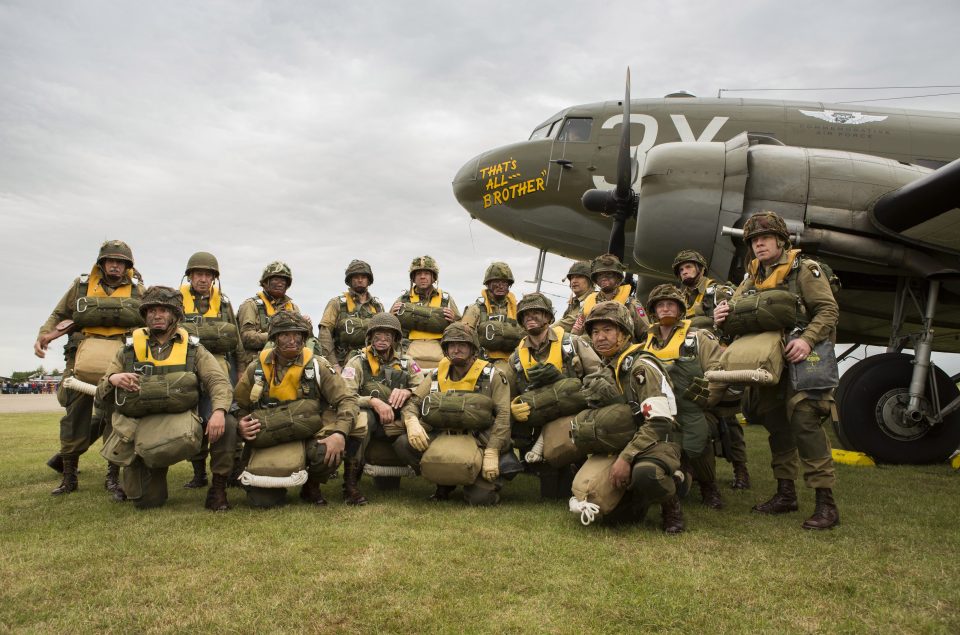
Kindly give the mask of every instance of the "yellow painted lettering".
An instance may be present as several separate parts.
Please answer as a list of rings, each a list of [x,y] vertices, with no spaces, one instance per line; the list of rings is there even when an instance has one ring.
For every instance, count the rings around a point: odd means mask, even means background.
[[[545,186],[544,179],[542,178],[538,178],[536,179],[537,187],[537,191],[545,191]]]
[[[483,195],[483,201],[484,209],[489,208],[491,205],[491,196],[490,194],[487,194]]]
[[[501,195],[500,191],[495,191],[493,194],[493,198],[494,204],[498,204],[496,205],[502,204]]]

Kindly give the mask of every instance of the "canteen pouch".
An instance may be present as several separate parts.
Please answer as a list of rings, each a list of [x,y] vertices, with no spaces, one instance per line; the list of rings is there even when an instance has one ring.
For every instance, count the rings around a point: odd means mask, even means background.
[[[772,377],[771,384],[778,384],[783,371],[784,363],[782,339],[779,330],[745,335],[733,341],[721,355],[720,362],[724,371],[747,371],[766,370]],[[714,380],[712,374],[707,379]]]
[[[444,393],[434,392],[425,397],[421,406],[422,421],[435,430],[482,430],[490,427],[494,420],[494,405],[491,398],[479,393],[453,392]]]
[[[139,419],[134,437],[136,454],[140,457],[148,468],[158,468],[167,467],[184,460],[190,459],[200,451],[203,434],[199,417],[192,410],[174,414],[152,414]]]
[[[512,352],[516,348],[524,334],[520,326],[513,322],[491,319],[478,325],[477,331],[481,347],[489,351]]]
[[[239,343],[239,335],[237,327],[229,322],[217,320],[204,320],[199,322],[185,321],[181,324],[188,334],[199,338],[201,344],[210,352],[214,354],[223,354],[236,351]]]
[[[573,479],[572,494],[579,501],[592,503],[598,505],[600,515],[610,514],[622,500],[626,490],[615,488],[610,482],[610,471],[618,456],[600,455],[590,456]]]
[[[543,426],[542,433],[544,442],[543,447],[543,456],[545,461],[554,468],[559,468],[579,462],[586,458],[587,453],[576,446],[573,442],[570,432],[570,424],[574,417],[567,415],[554,420]]]
[[[164,414],[174,412],[182,412],[194,408],[199,400],[198,376],[192,372],[174,372],[158,375],[140,375],[140,390],[136,392],[129,392],[117,389],[115,398],[118,412],[129,417],[142,417],[153,414]]]
[[[81,341],[77,349],[74,364],[74,374],[80,380],[88,383],[97,384],[103,376],[110,364],[124,345],[124,340],[120,338],[104,338],[87,335]]]
[[[136,458],[135,440],[137,421],[115,412],[112,416],[112,432],[101,449],[101,456],[110,463],[124,467],[130,466]]]
[[[306,468],[306,458],[305,445],[303,441],[292,441],[265,448],[252,448],[246,468],[249,473],[261,476],[278,477],[287,477]]]
[[[779,289],[769,289],[747,294],[729,300],[730,312],[721,327],[724,335],[733,336],[770,331],[792,330],[797,323],[799,299],[795,294]]]
[[[805,360],[798,363],[789,363],[789,375],[792,388],[795,392],[814,390],[829,390],[835,388],[839,385],[839,374],[834,345],[830,339],[825,339],[814,346]],[[788,337],[788,342],[798,338],[799,335],[792,335]]]
[[[404,303],[396,315],[404,331],[408,332],[414,330],[429,333],[442,333],[449,324],[444,315],[442,307],[431,307],[410,303]]]
[[[253,417],[259,420],[261,428],[254,439],[245,443],[255,448],[266,448],[292,441],[308,439],[316,435],[325,425],[321,403],[314,399],[299,399],[268,408],[258,408],[251,413]]]
[[[518,397],[518,402],[530,404],[531,410],[526,425],[535,427],[544,425],[563,416],[574,415],[584,410],[587,406],[585,396],[581,393],[582,385],[579,378],[563,378],[550,385],[525,392]]]
[[[628,404],[613,404],[601,408],[584,410],[574,417],[570,425],[570,435],[575,446],[580,450],[587,453],[619,453],[634,437],[638,428],[634,420],[631,408]]]
[[[482,454],[475,438],[469,434],[442,434],[433,439],[421,458],[420,467],[422,476],[428,481],[437,485],[455,486],[472,484],[476,480],[482,466]]]
[[[72,316],[73,321],[78,329],[89,327],[114,327],[131,328],[145,325],[139,311],[141,300],[137,298],[127,297],[101,297],[85,296],[77,299],[76,308]]]

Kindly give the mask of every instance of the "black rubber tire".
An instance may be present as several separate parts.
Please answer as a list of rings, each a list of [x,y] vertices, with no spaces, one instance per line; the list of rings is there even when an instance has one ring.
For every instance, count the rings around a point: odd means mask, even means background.
[[[941,462],[947,459],[960,443],[960,411],[955,411],[945,421],[921,436],[908,440],[896,438],[886,431],[878,420],[877,407],[882,397],[892,390],[899,389],[906,393],[913,368],[912,356],[900,353],[885,353],[866,358],[847,370],[841,378],[836,397],[840,421],[837,431],[840,439],[845,448],[866,453],[878,462],[893,464],[925,464]],[[941,408],[960,395],[960,390],[942,369],[936,368],[936,378]]]

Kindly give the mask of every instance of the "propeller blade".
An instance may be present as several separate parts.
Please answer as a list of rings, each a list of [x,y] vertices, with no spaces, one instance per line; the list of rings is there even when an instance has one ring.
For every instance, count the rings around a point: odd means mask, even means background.
[[[617,215],[614,220],[611,230],[608,246],[608,252],[615,255],[623,262],[624,257],[625,235],[625,220],[622,216]]]
[[[630,67],[627,68],[625,95],[623,105],[624,109],[621,134],[617,164],[617,175],[616,198],[623,200],[629,196],[632,179],[632,164],[629,151],[630,147]]]

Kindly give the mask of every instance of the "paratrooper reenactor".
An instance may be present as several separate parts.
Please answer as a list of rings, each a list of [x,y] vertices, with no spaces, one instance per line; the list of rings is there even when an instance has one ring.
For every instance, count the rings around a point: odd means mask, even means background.
[[[285,262],[275,261],[266,266],[260,278],[261,291],[255,296],[244,301],[239,307],[237,317],[243,352],[239,368],[244,369],[253,361],[268,342],[269,319],[280,310],[300,312],[299,308],[287,294],[287,290],[292,286],[292,271]]]
[[[403,329],[406,353],[417,362],[420,367],[426,369],[435,368],[443,357],[443,353],[440,343],[445,328],[451,323],[460,319],[460,313],[452,297],[436,286],[439,278],[439,268],[437,263],[431,256],[421,256],[413,259],[409,268],[411,287],[398,298],[392,306],[390,312],[398,317]]]
[[[587,261],[576,261],[571,266],[566,277],[572,293],[569,299],[568,304],[561,319],[555,325],[561,326],[565,332],[570,332],[580,312],[583,302],[596,290],[591,277],[591,263]]]
[[[632,338],[639,342],[645,334],[649,324],[643,306],[637,302],[633,295],[633,291],[630,285],[624,283],[626,269],[617,256],[610,254],[604,254],[594,259],[591,264],[591,279],[600,289],[591,294],[582,302],[580,314],[577,318],[570,332],[579,335],[585,332],[584,323],[596,305],[605,301],[613,301],[627,308],[633,324]]]
[[[506,360],[517,346],[522,335],[522,330],[517,320],[517,301],[510,289],[514,282],[512,271],[506,262],[493,262],[487,268],[484,275],[485,288],[475,303],[468,306],[461,321],[477,333],[481,347],[481,356],[490,361],[503,373],[508,366]]]
[[[384,308],[378,299],[370,294],[369,289],[374,280],[373,272],[369,264],[361,260],[352,260],[345,270],[345,280],[348,290],[328,302],[319,323],[319,341],[324,355],[339,373],[343,366],[365,343],[367,326],[372,316],[384,313]]]

